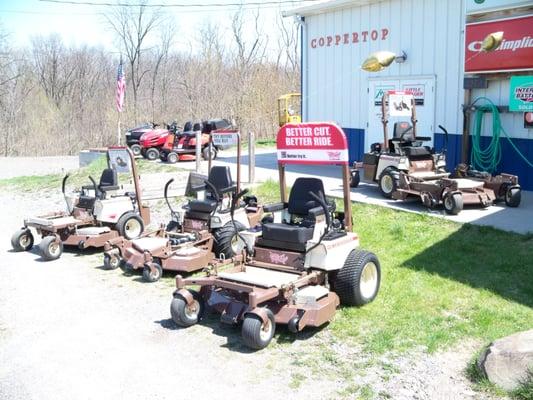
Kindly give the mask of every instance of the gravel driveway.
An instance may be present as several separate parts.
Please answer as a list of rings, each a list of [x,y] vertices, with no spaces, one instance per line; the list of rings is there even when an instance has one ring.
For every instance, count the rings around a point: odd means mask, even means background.
[[[282,328],[272,344],[264,351],[252,352],[241,346],[239,328],[221,327],[216,316],[188,329],[178,329],[169,318],[169,306],[174,284],[171,274],[155,284],[144,284],[139,274],[126,276],[120,270],[108,271],[102,269],[102,255],[96,252],[79,255],[68,251],[58,261],[42,262],[36,252],[12,253],[9,241],[12,232],[19,227],[25,215],[64,208],[59,193],[41,193],[37,196],[22,196],[3,192],[0,196],[2,227],[0,235],[0,400],[144,399],[230,399],[267,399],[288,398],[312,400],[319,399],[359,398],[361,388],[371,388],[374,398],[413,399],[481,399],[487,396],[473,391],[461,372],[475,347],[467,346],[432,355],[417,350],[396,358],[386,355],[387,363],[395,365],[393,373],[379,358],[368,367],[368,358],[357,349],[332,338],[327,327],[321,330],[307,330],[296,339]],[[332,362],[319,354],[322,347],[336,353]],[[347,374],[336,374],[340,361]]]

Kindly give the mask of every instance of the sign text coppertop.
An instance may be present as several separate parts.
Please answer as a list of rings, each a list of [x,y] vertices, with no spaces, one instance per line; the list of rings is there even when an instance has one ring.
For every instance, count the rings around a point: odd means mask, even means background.
[[[342,129],[334,123],[320,122],[315,122],[311,123],[287,124],[278,130],[277,141],[277,155],[279,164],[325,164],[344,165],[348,164],[348,147],[346,137]]]

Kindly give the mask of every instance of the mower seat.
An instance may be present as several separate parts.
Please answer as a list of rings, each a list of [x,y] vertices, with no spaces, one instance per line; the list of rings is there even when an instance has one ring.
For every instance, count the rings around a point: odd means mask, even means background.
[[[117,171],[111,168],[107,168],[102,171],[99,184],[97,188],[98,190],[97,196],[101,199],[104,199],[107,191],[113,191],[119,189],[118,182]]]
[[[216,200],[208,199],[204,199],[206,200],[191,200],[189,203],[189,210],[192,211],[204,213],[209,213],[213,212],[216,208],[218,204]]]
[[[432,156],[430,151],[427,147],[423,146],[418,146],[420,147],[414,146],[404,146],[406,147],[402,147],[402,149],[407,157],[411,158],[412,157]]]
[[[309,193],[324,193],[324,189],[322,181],[316,178],[298,178],[295,182],[290,193],[287,209],[291,216],[295,216],[302,219],[302,223],[271,223],[263,224],[261,237],[257,239],[257,244],[261,246],[299,251],[305,251],[307,242],[312,239],[314,231],[314,218],[310,211],[316,211],[312,214],[316,215],[321,206]]]

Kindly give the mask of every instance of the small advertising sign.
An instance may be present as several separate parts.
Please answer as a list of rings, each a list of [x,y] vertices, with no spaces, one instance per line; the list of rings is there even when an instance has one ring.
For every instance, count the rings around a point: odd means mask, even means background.
[[[382,99],[384,94],[395,89],[395,85],[382,85],[378,86],[375,86],[374,93],[374,106],[381,106],[382,104]]]
[[[212,143],[216,146],[227,146],[225,147],[236,146],[238,143],[238,136],[239,132],[232,130],[218,130],[211,133]]]
[[[412,95],[414,98],[416,107],[417,106],[423,106],[424,104],[425,90],[425,85],[421,84],[407,84],[402,86],[402,91],[407,92],[405,93]]]
[[[393,91],[389,93],[389,115],[394,117],[399,116],[411,116],[412,112],[413,95],[405,92]]]
[[[331,123],[301,123],[299,124],[286,124],[278,131],[277,140],[277,149],[278,163],[287,164],[332,164],[337,165],[348,164],[348,149],[346,137],[342,129],[335,124]]]
[[[126,149],[122,148],[108,148],[109,160],[109,165],[119,173],[128,173],[131,171],[130,158],[128,153]]]
[[[533,15],[523,17],[476,23],[466,24],[465,55],[465,72],[475,73],[503,71],[524,70],[529,70],[533,69],[533,34],[532,30],[533,22]],[[503,40],[497,49],[489,52],[483,51],[481,47],[483,41],[486,36],[495,32],[503,32]]]
[[[512,111],[524,112],[529,111],[533,111],[533,74],[528,76],[515,76],[511,77],[510,84],[509,110]]]

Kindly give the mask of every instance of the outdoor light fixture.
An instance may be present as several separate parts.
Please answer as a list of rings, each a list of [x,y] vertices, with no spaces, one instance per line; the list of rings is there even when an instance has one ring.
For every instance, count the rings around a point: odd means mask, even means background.
[[[387,51],[378,51],[373,53],[365,60],[360,68],[368,72],[378,72],[382,70],[391,65],[394,60],[398,63],[404,63],[407,57],[406,53],[402,51],[402,55],[397,55],[393,52]]]
[[[498,32],[494,32],[487,35],[484,39],[481,45],[481,49],[486,52],[489,52],[495,50],[499,47],[503,40],[504,31],[499,31]]]

